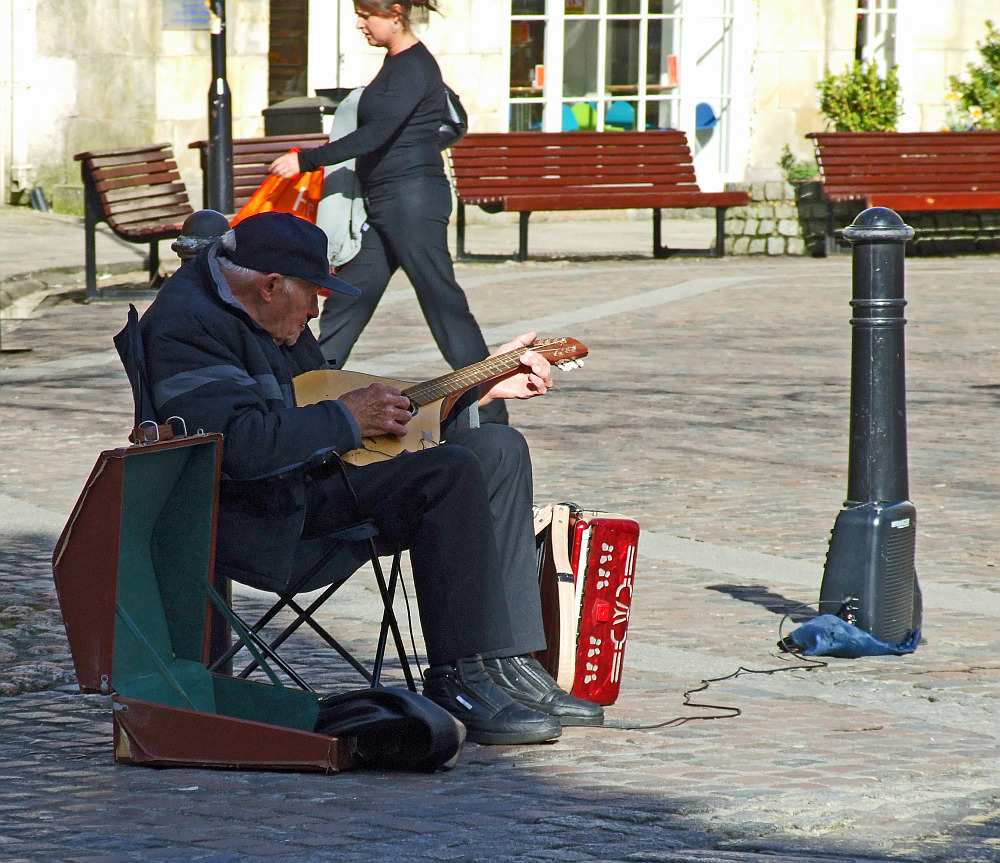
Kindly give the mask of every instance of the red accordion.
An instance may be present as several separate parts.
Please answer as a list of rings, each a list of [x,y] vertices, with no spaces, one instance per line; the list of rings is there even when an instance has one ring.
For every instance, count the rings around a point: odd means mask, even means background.
[[[537,657],[563,689],[578,697],[604,705],[613,705],[619,694],[633,585],[639,530],[637,522],[619,515],[583,510],[572,504],[560,504],[536,510],[535,526],[543,620],[548,648]]]

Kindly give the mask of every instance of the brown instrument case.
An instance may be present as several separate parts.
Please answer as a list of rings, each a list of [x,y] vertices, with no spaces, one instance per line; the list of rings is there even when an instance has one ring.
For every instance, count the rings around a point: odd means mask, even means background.
[[[332,771],[353,767],[349,741],[312,732],[320,709],[317,694],[287,687],[229,677],[207,671],[210,611],[222,435],[200,434],[102,452],[55,548],[53,566],[56,589],[81,690],[112,694],[115,762],[146,765]]]

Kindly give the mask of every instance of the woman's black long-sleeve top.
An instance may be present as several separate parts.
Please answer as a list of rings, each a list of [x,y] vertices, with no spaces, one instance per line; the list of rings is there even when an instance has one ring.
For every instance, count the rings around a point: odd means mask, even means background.
[[[442,77],[437,62],[421,41],[396,55],[387,55],[379,73],[365,89],[358,104],[358,129],[331,143],[299,153],[300,170],[309,171],[355,158],[358,177],[365,189],[381,184],[419,177],[444,177],[443,162],[440,154],[439,131],[445,107]]]

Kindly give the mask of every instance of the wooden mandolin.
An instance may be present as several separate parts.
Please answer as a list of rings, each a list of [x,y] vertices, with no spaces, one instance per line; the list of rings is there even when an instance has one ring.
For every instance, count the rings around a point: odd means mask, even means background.
[[[553,365],[565,370],[576,367],[588,353],[588,349],[579,341],[569,338],[535,340],[532,345],[487,358],[477,363],[421,383],[415,383],[342,370],[314,370],[295,377],[293,381],[297,405],[301,406],[339,397],[348,392],[379,382],[398,388],[411,402],[413,416],[407,426],[407,434],[401,438],[391,435],[364,438],[362,448],[343,454],[344,460],[352,464],[361,465],[392,458],[404,451],[413,452],[440,444],[440,420],[446,416],[460,396],[473,387],[496,379],[519,368],[522,354],[532,351],[542,355]]]

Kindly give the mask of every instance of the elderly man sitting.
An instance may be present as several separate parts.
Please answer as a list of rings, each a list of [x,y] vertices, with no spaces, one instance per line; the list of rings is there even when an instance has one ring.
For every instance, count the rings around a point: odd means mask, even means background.
[[[160,419],[180,415],[189,427],[224,433],[216,566],[221,575],[252,586],[273,590],[289,582],[295,546],[364,518],[373,519],[384,541],[409,550],[429,664],[422,692],[467,725],[468,739],[482,743],[531,743],[558,738],[562,725],[602,723],[602,708],[564,693],[530,654],[544,647],[534,553],[531,465],[526,443],[516,430],[499,424],[477,424],[477,407],[496,399],[527,398],[544,393],[552,383],[546,359],[529,351],[517,372],[465,397],[444,423],[445,445],[348,470],[360,503],[356,505],[339,477],[321,467],[335,454],[359,448],[362,437],[405,433],[410,404],[395,388],[378,383],[317,404],[296,406],[291,379],[298,374],[328,366],[307,323],[318,314],[318,293],[327,289],[355,296],[357,290],[329,274],[326,236],[317,226],[287,214],[267,213],[250,217],[179,270],[163,287],[141,322],[154,403]],[[533,332],[503,347],[501,351],[531,344]]]

